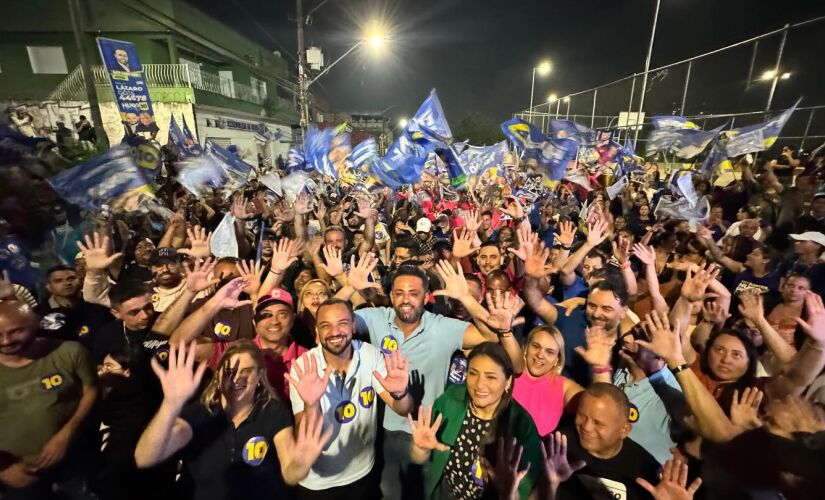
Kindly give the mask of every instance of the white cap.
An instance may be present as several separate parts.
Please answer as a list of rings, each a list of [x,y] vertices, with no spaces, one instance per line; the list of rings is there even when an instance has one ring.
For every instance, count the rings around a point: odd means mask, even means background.
[[[825,234],[819,232],[809,231],[799,234],[791,234],[790,237],[797,241],[812,241],[824,247],[825,247]]]
[[[429,233],[432,228],[432,224],[430,220],[426,217],[422,217],[417,221],[416,226],[416,232],[422,232]]]

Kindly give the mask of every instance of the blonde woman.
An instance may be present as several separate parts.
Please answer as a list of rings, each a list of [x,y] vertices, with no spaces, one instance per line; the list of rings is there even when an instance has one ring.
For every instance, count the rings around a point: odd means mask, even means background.
[[[561,375],[565,360],[564,353],[565,349],[563,336],[555,326],[541,326],[534,329],[529,333],[525,349],[525,364],[526,370],[515,379],[513,397],[533,417],[540,436],[545,436],[555,430],[564,410],[577,394],[583,391],[583,387],[574,381]],[[591,365],[595,381],[610,382],[611,370],[609,366],[612,344],[594,332],[587,334],[587,349],[576,348],[576,352],[580,355]]]

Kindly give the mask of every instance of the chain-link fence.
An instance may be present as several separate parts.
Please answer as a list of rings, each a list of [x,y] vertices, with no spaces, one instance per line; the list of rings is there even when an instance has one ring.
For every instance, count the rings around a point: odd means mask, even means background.
[[[825,73],[822,69],[823,53],[821,49],[825,46],[825,16],[791,25],[699,55],[649,70],[643,110],[639,108],[644,73],[633,74],[603,85],[559,97],[556,101],[538,104],[513,115],[549,132],[550,120],[557,118],[569,119],[592,128],[617,128],[619,142],[628,138],[643,143],[650,129],[650,117],[660,115],[681,115],[696,121],[706,129],[726,124],[731,128],[758,123],[790,107],[801,96],[803,100],[782,131],[779,142],[794,148],[811,149],[825,140]]]

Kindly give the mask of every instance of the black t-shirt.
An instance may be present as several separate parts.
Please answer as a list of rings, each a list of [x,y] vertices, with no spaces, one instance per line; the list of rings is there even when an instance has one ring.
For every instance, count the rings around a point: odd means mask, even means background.
[[[636,483],[636,478],[644,478],[654,485],[658,483],[659,463],[643,448],[629,438],[625,438],[621,451],[613,459],[606,460],[595,457],[582,448],[579,442],[578,435],[574,427],[570,426],[561,429],[568,439],[568,459],[570,463],[583,459],[587,465],[561,484],[558,491],[557,500],[607,499],[618,500],[651,499],[650,495]]]
[[[106,355],[113,352],[124,351],[128,352],[133,359],[148,362],[151,357],[155,355],[162,361],[166,361],[166,357],[168,353],[168,341],[169,337],[153,333],[150,328],[137,331],[126,329],[122,321],[117,320],[91,333],[83,341],[92,353],[95,362],[100,363]]]
[[[256,407],[245,421],[235,428],[222,409],[218,409],[212,414],[199,402],[191,403],[183,409],[181,416],[193,429],[193,439],[183,451],[183,462],[192,482],[193,498],[202,499],[240,499],[247,500],[287,498],[287,488],[282,478],[278,456],[273,443],[274,436],[282,430],[293,425],[292,413],[281,400],[274,400],[262,407]]]
[[[40,329],[42,335],[63,340],[74,340],[83,342],[92,332],[101,328],[112,321],[112,316],[107,308],[80,300],[73,308],[58,307],[53,309],[47,301],[41,304],[36,311],[41,317]]]

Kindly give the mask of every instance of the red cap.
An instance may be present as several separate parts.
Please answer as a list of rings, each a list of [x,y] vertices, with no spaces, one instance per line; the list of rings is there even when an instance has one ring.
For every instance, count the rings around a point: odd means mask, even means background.
[[[274,303],[281,303],[289,306],[291,310],[295,310],[294,302],[291,294],[282,288],[273,288],[269,293],[259,298],[256,308],[256,314],[261,312],[265,308]]]

